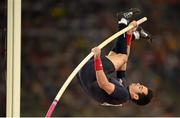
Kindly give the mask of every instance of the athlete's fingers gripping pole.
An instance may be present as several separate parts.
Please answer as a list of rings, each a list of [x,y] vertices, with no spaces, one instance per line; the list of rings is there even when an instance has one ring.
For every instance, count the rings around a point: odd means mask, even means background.
[[[51,115],[53,112],[57,104],[65,90],[72,80],[83,66],[89,61],[94,54],[91,52],[75,69],[70,75],[65,82],[59,91],[50,107],[46,115],[46,117],[51,117]],[[121,35],[128,31],[134,27],[133,25],[130,25],[128,26],[115,34],[110,37],[100,44],[98,47],[101,49],[109,43]],[[145,17],[137,21],[138,26],[139,25],[147,20],[147,18]]]

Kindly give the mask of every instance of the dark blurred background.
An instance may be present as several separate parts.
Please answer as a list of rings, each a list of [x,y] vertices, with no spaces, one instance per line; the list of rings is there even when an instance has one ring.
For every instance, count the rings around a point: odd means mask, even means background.
[[[6,51],[7,47],[6,42],[7,38],[6,37],[7,21],[7,4],[6,0],[1,0],[0,3],[0,117],[5,116],[6,110],[6,102],[5,104],[6,100]]]
[[[71,82],[58,104],[52,116],[120,116],[180,116],[180,93],[180,63],[179,59],[180,55],[179,51],[180,23],[180,0],[22,0],[22,67],[21,100],[21,116],[45,116],[46,113],[51,103],[59,90],[70,74],[75,68],[89,53],[92,47],[96,46],[117,31],[117,22],[116,13],[134,7],[140,8],[142,10],[142,14],[139,18],[145,15],[148,19],[148,21],[142,24],[142,27],[152,34],[153,38],[153,42],[151,46],[145,41],[141,40],[133,42],[131,54],[128,65],[127,76],[128,81],[133,82],[141,81],[154,90],[155,96],[150,104],[143,107],[134,105],[133,103],[129,102],[123,105],[123,107],[107,107],[101,106],[86,95],[80,86],[76,77],[72,82]],[[0,116],[5,116],[6,76],[6,19],[7,5],[6,0],[1,0],[0,3],[0,47]],[[110,50],[113,43],[111,43],[103,49],[103,53],[107,54]]]

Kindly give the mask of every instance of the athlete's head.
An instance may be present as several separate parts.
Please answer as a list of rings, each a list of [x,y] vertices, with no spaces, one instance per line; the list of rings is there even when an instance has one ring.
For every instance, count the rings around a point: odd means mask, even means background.
[[[131,100],[138,105],[144,105],[148,104],[151,100],[153,96],[153,94],[152,90],[143,85],[142,85],[138,83],[131,83],[133,84],[129,85],[129,89]]]

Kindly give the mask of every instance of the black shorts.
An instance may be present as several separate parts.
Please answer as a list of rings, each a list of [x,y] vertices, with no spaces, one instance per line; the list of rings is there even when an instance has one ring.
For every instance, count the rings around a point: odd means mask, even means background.
[[[93,58],[87,62],[87,65],[86,63],[82,69],[81,69],[79,73],[79,77],[81,84],[85,85],[87,87],[91,85],[91,83],[94,83],[92,82],[97,81],[96,76],[94,64],[94,58]],[[113,64],[107,57],[103,56],[102,55],[101,59],[103,67],[103,69],[106,75],[113,73],[115,70],[115,68]]]
[[[92,59],[88,61],[88,63],[84,65],[84,66],[80,71],[78,77],[79,80],[82,87],[86,92],[87,93],[91,95],[91,96],[95,96],[92,94],[96,94],[93,92],[95,91],[99,93],[101,90],[97,84],[96,73],[95,74],[94,62],[94,58],[92,58]],[[115,72],[115,68],[113,64],[107,57],[103,56],[102,55],[101,59],[103,67],[103,69],[106,75],[107,76],[112,73]]]

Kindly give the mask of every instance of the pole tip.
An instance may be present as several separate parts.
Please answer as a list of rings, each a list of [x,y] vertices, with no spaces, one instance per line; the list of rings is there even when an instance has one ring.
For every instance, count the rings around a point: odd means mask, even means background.
[[[145,17],[141,18],[141,19],[137,21],[138,25],[139,25],[146,21],[147,19],[147,17]]]

